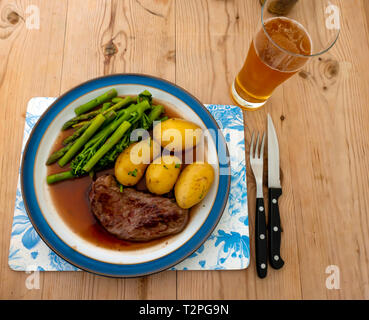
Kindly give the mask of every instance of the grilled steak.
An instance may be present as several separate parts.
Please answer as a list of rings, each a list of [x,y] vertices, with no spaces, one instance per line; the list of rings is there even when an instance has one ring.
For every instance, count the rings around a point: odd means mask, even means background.
[[[92,211],[105,229],[112,234],[121,239],[133,241],[148,241],[169,235],[178,233],[183,230],[188,220],[188,210],[182,209],[173,201],[167,198],[138,191],[132,188],[125,188],[121,191],[115,179],[112,175],[103,175],[93,182],[89,197]]]

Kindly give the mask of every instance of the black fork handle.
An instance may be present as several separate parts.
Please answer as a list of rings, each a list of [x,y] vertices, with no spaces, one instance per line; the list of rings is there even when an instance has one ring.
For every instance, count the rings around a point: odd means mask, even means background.
[[[256,263],[256,267],[259,278],[265,278],[267,274],[267,257],[268,253],[267,248],[267,233],[266,218],[264,202],[264,198],[256,198],[256,205],[255,228],[255,241]]]

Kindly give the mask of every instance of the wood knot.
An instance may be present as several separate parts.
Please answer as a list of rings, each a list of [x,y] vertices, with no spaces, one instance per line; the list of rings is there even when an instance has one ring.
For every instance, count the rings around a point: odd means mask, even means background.
[[[7,18],[8,22],[14,25],[18,23],[20,19],[20,17],[18,13],[14,11],[12,11],[8,13]]]
[[[325,61],[324,72],[325,77],[329,79],[331,79],[337,76],[338,76],[339,70],[339,64],[337,61],[329,59]]]
[[[175,62],[176,58],[176,51],[174,50],[170,50],[166,55],[166,60],[168,61]]]
[[[309,73],[303,70],[301,70],[298,74],[301,78],[306,79],[308,78],[309,74]]]
[[[285,116],[283,115],[281,115],[280,118],[281,121],[284,121],[285,120]]]
[[[104,46],[103,53],[104,51],[104,56],[109,57],[113,56],[114,55],[118,52],[118,48],[117,47],[114,43],[113,40],[111,40]]]

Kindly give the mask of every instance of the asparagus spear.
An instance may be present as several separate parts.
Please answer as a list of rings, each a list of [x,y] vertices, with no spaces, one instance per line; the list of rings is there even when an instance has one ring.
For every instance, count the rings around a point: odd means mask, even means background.
[[[61,181],[74,178],[74,176],[71,170],[69,171],[67,171],[51,175],[50,174],[47,178],[47,183],[50,184],[52,184]]]
[[[116,89],[111,89],[98,97],[82,105],[81,105],[75,109],[75,112],[77,116],[87,112],[103,103],[108,101],[117,96],[117,92]]]
[[[82,121],[73,125],[72,128],[76,129],[74,128],[80,128],[84,126],[86,124],[90,122],[86,120],[87,121]]]
[[[155,105],[152,110],[149,114],[148,117],[149,122],[150,120],[150,127],[154,120],[155,120],[159,117],[164,110],[164,107],[160,105]]]
[[[78,175],[84,174],[84,167],[87,163],[101,147],[104,144],[111,134],[113,134],[122,123],[127,120],[132,123],[136,120],[137,116],[142,113],[150,107],[149,103],[145,101],[137,105],[132,105],[126,109],[120,111],[121,115],[109,125],[98,133],[86,144],[84,148],[71,163],[71,167],[75,176],[80,176]]]
[[[78,129],[70,136],[63,140],[63,145],[67,145],[74,141],[78,138],[86,131],[89,126],[91,122],[92,121],[87,121],[82,127]],[[110,111],[106,116],[106,121],[104,122],[104,126],[105,125],[109,124],[112,120],[118,116],[118,114],[113,111]]]
[[[94,118],[96,116],[101,113],[106,114],[111,111],[115,111],[120,109],[125,106],[135,101],[132,97],[128,97],[124,99],[122,99],[117,103],[113,105],[112,103],[104,103],[102,108],[99,109],[88,113],[77,116],[71,119],[64,123],[62,130],[65,130],[77,124],[82,121],[86,120],[90,120]]]
[[[100,116],[104,116],[104,113],[100,114],[76,131],[77,132],[86,126],[85,131],[72,145],[67,152],[68,154],[72,148],[82,147],[84,144],[84,149],[72,162],[71,166],[72,170],[52,175],[46,179],[49,184],[68,179],[70,179],[87,174],[87,169],[90,174],[95,166],[100,170],[114,162],[119,153],[129,145],[130,139],[130,132],[139,125],[139,120],[144,117],[153,121],[160,115],[158,107],[154,113],[154,107],[148,117],[145,113],[146,109],[150,109],[150,102],[148,95],[146,99],[142,99],[142,102],[119,111],[114,121],[106,126],[90,139],[94,133],[89,137],[91,129],[96,123],[96,119]],[[66,153],[59,162],[68,155]],[[110,158],[104,161],[107,156]],[[95,156],[94,161],[91,160]],[[131,102],[134,99],[130,98]],[[99,165],[103,163],[102,167]],[[101,127],[101,125],[95,132]],[[86,134],[88,138],[86,140]]]
[[[145,100],[147,100],[151,105],[152,101],[152,94],[147,90],[145,90],[139,94],[137,98],[137,103],[141,102]]]
[[[63,131],[68,129],[69,128],[82,121],[89,120],[93,118],[102,112],[102,108],[100,108],[100,109],[83,114],[79,116],[77,116],[71,119],[64,123],[65,124],[61,127]]]
[[[50,165],[54,163],[59,159],[64,156],[64,155],[72,146],[72,142],[64,147],[56,151],[52,154],[51,154],[46,162],[46,165]]]
[[[168,116],[165,116],[161,118],[157,121],[163,122],[169,119]]]
[[[105,111],[110,108],[113,104],[114,103],[108,102],[106,103],[104,103],[102,107],[102,111]],[[114,99],[113,97],[112,101]]]
[[[128,132],[126,132],[124,136],[118,144],[106,154],[103,158],[99,160],[98,164],[96,165],[97,169],[104,168],[111,166],[119,155],[125,148],[129,146],[130,142],[130,135],[133,130],[139,125],[136,121],[135,125],[131,126],[131,127]],[[159,110],[162,108],[155,108],[155,106],[148,116],[147,117],[144,113],[142,119],[146,116],[147,120],[145,124],[141,124],[141,127],[147,130],[148,129],[150,128],[149,122],[153,123],[154,121],[158,119],[160,115]]]
[[[124,102],[125,103],[116,104],[111,107],[109,106],[113,105],[111,103],[107,103],[103,105],[103,106],[100,110],[104,111],[102,113],[103,115],[107,115],[111,112],[115,110],[117,110],[130,103],[134,101],[132,98],[128,97]],[[80,136],[82,135],[84,131],[85,131],[91,122],[93,120],[89,120],[91,121],[86,122],[83,126],[73,133],[73,135],[66,138],[63,142],[64,146],[65,145],[75,140]],[[109,120],[109,116],[107,116],[108,118]],[[111,108],[106,108],[109,107]],[[103,109],[105,108],[106,110]]]
[[[63,145],[66,145],[74,141],[78,138],[86,131],[90,124],[90,122],[88,122],[83,125],[83,126],[78,129],[70,136],[69,136],[63,140]]]
[[[56,151],[51,155],[49,157],[46,163],[46,165],[50,165],[54,163],[59,159],[64,156],[65,152],[66,154],[72,146],[72,142],[78,138],[82,133],[78,132],[80,130],[77,130],[74,134],[66,138],[62,143],[66,146]],[[106,116],[106,120],[105,123],[108,123],[112,121],[117,115],[114,111],[112,111]],[[87,127],[86,125],[82,126],[85,127],[86,130],[90,123],[87,123]]]
[[[134,99],[131,97],[127,97],[123,99],[109,108],[105,111],[103,112],[106,113],[112,110],[116,111],[124,107],[125,106],[134,102]]]
[[[97,142],[103,137],[107,137],[108,136],[117,129],[118,126],[124,121],[129,120],[129,117],[130,119],[132,113],[137,111],[139,109],[147,110],[150,106],[146,101],[139,104],[130,106],[126,109],[122,110],[118,113],[117,120],[112,123],[111,126],[109,126],[103,129],[99,132],[87,143],[85,148],[91,147],[93,145]]]
[[[77,139],[72,146],[67,152],[58,162],[58,164],[62,167],[68,163],[73,157],[87,142],[91,137],[102,125],[105,121],[106,119],[104,115],[100,114],[96,116],[96,117],[92,122],[87,129],[82,135],[82,136]]]
[[[123,136],[126,131],[130,128],[131,124],[130,122],[126,121],[124,121],[117,129],[113,134],[105,143],[93,156],[87,163],[83,168],[83,171],[88,172],[92,170],[92,169],[99,160],[112,148],[118,143]]]
[[[117,103],[123,100],[124,99],[120,97],[116,97],[112,99],[113,104],[114,103]]]

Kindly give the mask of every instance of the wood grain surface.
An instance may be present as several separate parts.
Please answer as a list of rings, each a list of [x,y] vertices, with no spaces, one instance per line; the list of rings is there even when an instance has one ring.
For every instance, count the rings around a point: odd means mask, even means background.
[[[329,53],[314,59],[298,74],[277,89],[264,108],[255,112],[245,112],[245,133],[247,146],[253,131],[266,131],[266,113],[273,117],[280,143],[283,195],[280,199],[283,230],[282,254],[287,264],[279,271],[269,269],[269,276],[264,281],[257,278],[254,260],[254,240],[255,184],[248,164],[247,179],[250,217],[251,263],[248,269],[240,271],[167,271],[156,275],[134,279],[111,279],[82,272],[46,272],[40,274],[40,289],[28,290],[25,284],[28,273],[11,271],[8,265],[9,244],[27,100],[35,96],[57,96],[81,82],[105,74],[132,72],[151,74],[174,82],[188,90],[205,103],[231,104],[229,88],[245,57],[250,42],[259,22],[260,0],[0,0],[0,224],[0,298],[5,299],[369,299],[369,214],[369,80],[369,5],[367,0],[341,1],[342,29],[339,41]],[[329,290],[326,286],[326,267],[336,265],[340,271],[340,290]],[[40,30],[26,28],[30,4],[40,9]]]

